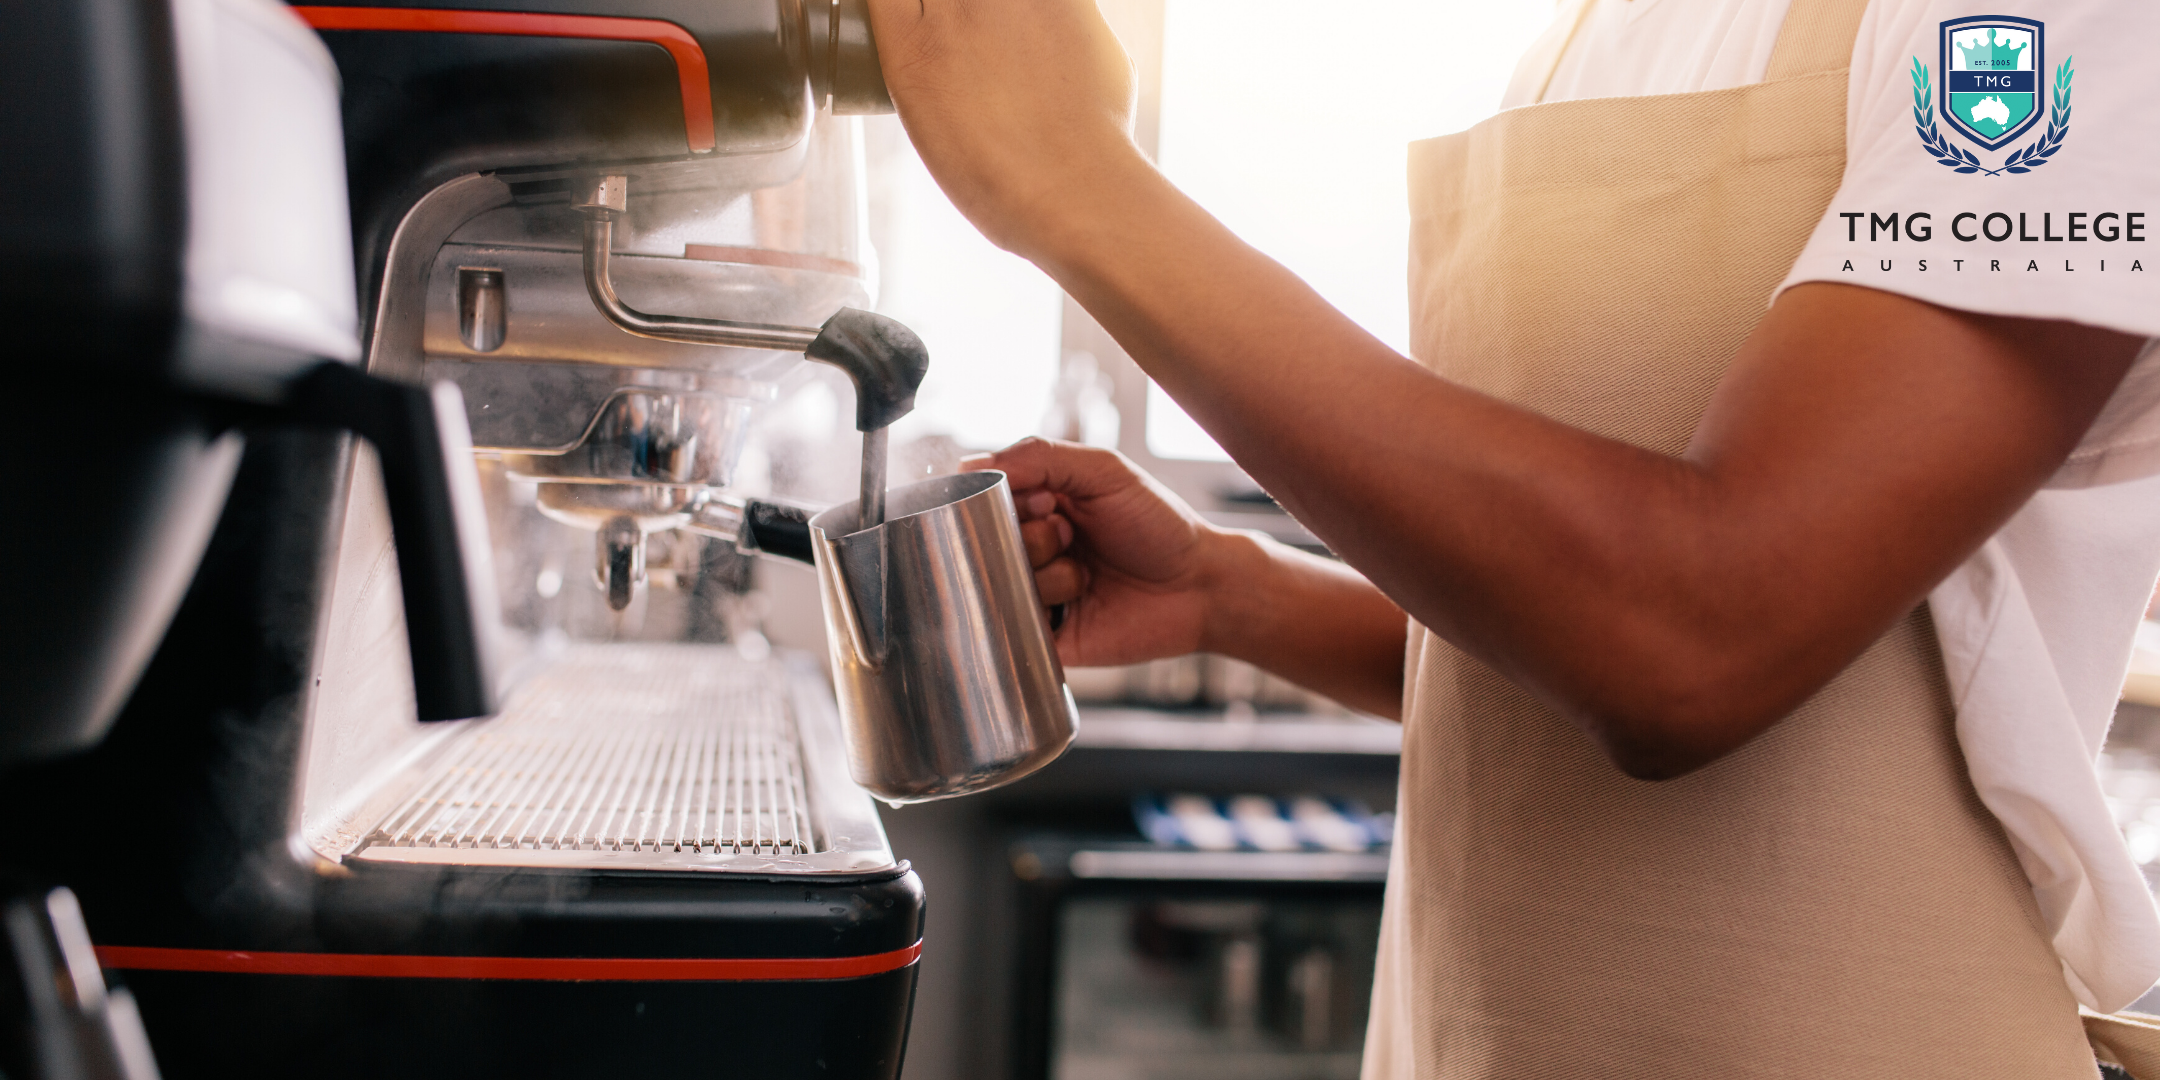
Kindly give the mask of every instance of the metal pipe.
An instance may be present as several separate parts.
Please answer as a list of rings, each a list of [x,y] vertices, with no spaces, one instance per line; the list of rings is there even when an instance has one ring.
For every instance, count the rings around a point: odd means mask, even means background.
[[[678,342],[808,352],[823,340],[834,323],[847,323],[846,315],[887,325],[872,335],[872,344],[890,351],[894,329],[901,344],[913,347],[915,361],[905,382],[906,397],[883,403],[899,405],[898,414],[908,410],[925,361],[917,339],[896,324],[857,312],[844,312],[825,328],[806,328],[647,314],[627,306],[615,292],[610,271],[613,224],[627,209],[627,176],[615,174],[591,178],[572,205],[583,215],[583,275],[588,292],[598,310],[614,325],[633,335]],[[863,432],[858,528],[868,529],[884,524],[889,416],[873,420],[875,409],[859,413],[858,425],[878,424]],[[839,345],[811,357],[844,368],[856,384],[859,404],[883,398],[866,398],[877,378],[891,375],[882,353],[862,354],[858,343]]]
[[[633,335],[654,339],[704,345],[730,346],[803,352],[818,337],[819,329],[647,314],[630,307],[619,298],[611,281],[610,262],[613,221],[589,217],[584,225],[583,266],[585,285],[598,310],[613,324]]]
[[[756,348],[803,352],[820,335],[820,329],[648,314],[628,306],[616,293],[611,276],[612,223],[626,211],[627,177],[616,175],[597,177],[575,205],[585,216],[583,235],[583,276],[589,295],[600,312],[618,328],[641,337],[694,344]]]
[[[878,528],[885,520],[887,457],[889,426],[862,432],[863,444],[860,483],[860,511],[858,529]]]

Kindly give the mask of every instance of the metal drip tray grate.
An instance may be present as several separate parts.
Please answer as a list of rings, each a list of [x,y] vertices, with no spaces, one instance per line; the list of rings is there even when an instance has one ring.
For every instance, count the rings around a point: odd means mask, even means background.
[[[569,866],[631,865],[711,869],[824,870],[803,860],[830,851],[816,817],[790,673],[779,663],[747,662],[720,648],[674,645],[576,646],[517,691],[502,714],[459,733],[405,780],[410,794],[369,833],[354,857],[387,861]]]

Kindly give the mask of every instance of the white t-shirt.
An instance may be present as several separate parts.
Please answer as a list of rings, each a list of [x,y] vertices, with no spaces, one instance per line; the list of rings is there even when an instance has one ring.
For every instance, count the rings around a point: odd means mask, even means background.
[[[2075,321],[2160,338],[2160,75],[2149,46],[2160,41],[2160,3],[2155,0],[1873,0],[1858,33],[1849,82],[1846,171],[1840,188],[1783,285],[1825,281],[1867,286],[1969,311]],[[1980,797],[2003,824],[2037,897],[2072,990],[2090,1007],[2114,1012],[2160,980],[2160,911],[2114,825],[2093,769],[2127,669],[2136,628],[2160,566],[2160,353],[2151,342],[2070,460],[2044,490],[1929,596],[1969,771]],[[1524,57],[1502,107],[1571,99],[1717,90],[1762,81],[1790,0],[1565,0],[1553,28]]]

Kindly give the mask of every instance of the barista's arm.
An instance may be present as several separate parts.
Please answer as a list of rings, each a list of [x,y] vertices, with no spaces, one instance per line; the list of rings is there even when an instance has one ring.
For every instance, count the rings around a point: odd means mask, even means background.
[[[1573,718],[1632,775],[1673,776],[1724,754],[1775,722],[1844,667],[1998,527],[2063,461],[2132,360],[2137,340],[2080,325],[1973,316],[1866,289],[1818,285],[1789,290],[1740,350],[1684,458],[1676,460],[1573,429],[1441,380],[1369,336],[1279,266],[1235,238],[1152,169],[1126,138],[1131,72],[1090,0],[872,0],[888,81],[918,149],[954,201],[994,240],[1044,266],[1270,492],[1403,609]]]

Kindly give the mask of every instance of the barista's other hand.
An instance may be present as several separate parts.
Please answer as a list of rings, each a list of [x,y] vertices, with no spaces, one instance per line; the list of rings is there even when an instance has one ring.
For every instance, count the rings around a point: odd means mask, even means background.
[[[1073,666],[1103,666],[1180,655],[1201,650],[1225,541],[1233,536],[1208,524],[1186,504],[1117,452],[1031,437],[1001,451],[963,460],[963,470],[998,469],[1008,474],[1022,523],[1022,533],[1044,605],[1066,609],[1056,636],[1061,660]]]
[[[1130,137],[1137,82],[1130,61],[1092,0],[869,0],[869,10],[884,77],[912,141],[930,171],[958,208],[995,243],[1028,256],[1042,242],[1034,234],[1071,209],[1077,193],[1102,192],[1120,176],[1149,170]]]

